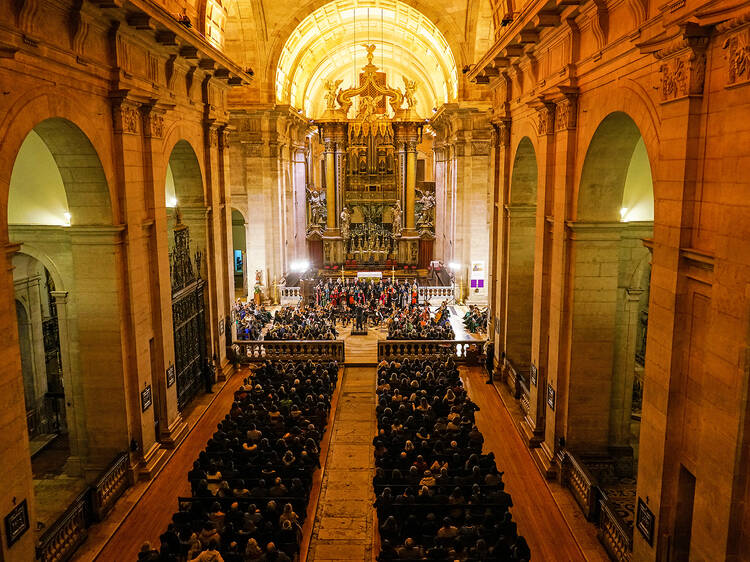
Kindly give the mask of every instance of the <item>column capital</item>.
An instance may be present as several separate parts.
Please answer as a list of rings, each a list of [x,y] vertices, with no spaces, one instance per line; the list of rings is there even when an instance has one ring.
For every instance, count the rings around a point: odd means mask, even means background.
[[[68,291],[50,291],[50,295],[54,300],[55,304],[66,304],[68,296]]]

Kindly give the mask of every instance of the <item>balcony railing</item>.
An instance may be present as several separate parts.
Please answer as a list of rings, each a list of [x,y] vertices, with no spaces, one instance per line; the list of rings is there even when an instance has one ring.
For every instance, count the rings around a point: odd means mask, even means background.
[[[600,509],[599,528],[597,532],[598,537],[612,559],[618,562],[630,562],[632,559],[632,533],[627,531],[625,527],[615,513],[610,507],[606,500],[600,500]]]
[[[282,305],[297,304],[302,298],[300,287],[282,287],[279,289],[280,293],[280,301]]]
[[[479,340],[378,340],[378,361],[384,360],[388,361],[397,359],[408,358],[412,359],[433,357],[446,357],[451,356],[458,362],[479,362],[484,342]]]
[[[569,451],[564,451],[563,459],[561,465],[561,484],[570,489],[574,497],[588,520],[593,521],[597,520],[599,504],[601,493],[595,480],[583,464]]]
[[[422,302],[428,301],[433,304],[438,304],[444,302],[442,301],[453,299],[455,294],[453,286],[420,286],[418,289],[419,301]]]
[[[231,349],[234,360],[241,364],[245,364],[270,360],[303,360],[328,361],[332,360],[343,362],[345,357],[344,350],[344,342],[339,340],[282,340],[280,341],[235,341]]]

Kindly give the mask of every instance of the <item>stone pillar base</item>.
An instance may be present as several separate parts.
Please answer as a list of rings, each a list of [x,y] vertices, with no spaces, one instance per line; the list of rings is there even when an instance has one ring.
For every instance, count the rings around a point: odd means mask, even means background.
[[[219,381],[224,381],[228,380],[235,371],[235,367],[229,360],[225,358],[220,371],[218,372],[217,379]]]
[[[554,480],[557,478],[559,465],[555,457],[554,453],[549,450],[545,442],[542,442],[539,447],[537,447],[531,450],[532,458],[543,476],[549,480]]]
[[[544,440],[544,431],[534,427],[534,421],[527,416],[520,422],[521,435],[528,447],[532,449],[539,447]]]
[[[150,480],[164,464],[168,457],[167,449],[161,446],[161,443],[155,442],[145,455],[138,467],[138,478],[142,480]]]
[[[178,413],[176,417],[165,431],[160,433],[160,444],[167,449],[173,449],[184,438],[187,433],[188,429],[187,425],[179,413]]]

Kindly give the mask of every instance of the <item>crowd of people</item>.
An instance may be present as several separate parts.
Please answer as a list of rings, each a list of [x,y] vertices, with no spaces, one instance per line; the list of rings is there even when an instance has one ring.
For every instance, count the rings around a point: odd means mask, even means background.
[[[272,315],[263,305],[257,306],[253,301],[243,302],[238,298],[233,306],[233,313],[237,331],[237,338],[241,340],[257,340],[261,339],[263,329],[268,322],[270,322]]]
[[[336,362],[289,362],[266,362],[235,393],[232,407],[188,473],[192,494],[190,498],[179,498],[179,509],[161,540],[160,551],[152,550],[147,542],[142,548],[138,559],[165,562],[192,560],[203,562],[291,561],[297,554],[314,471],[320,467],[319,446],[327,423],[333,392],[337,383],[339,366]]]
[[[272,321],[263,339],[270,341],[279,340],[335,340],[338,334],[335,325],[335,320],[319,306],[307,307],[300,305],[296,306],[285,306],[275,312]]]
[[[470,305],[469,309],[463,318],[463,324],[468,333],[474,333],[485,332],[487,328],[488,314],[488,308],[481,309],[479,306],[474,305]]]
[[[412,281],[391,280],[384,278],[371,281],[362,279],[329,279],[321,280],[315,288],[315,302],[324,308],[345,309],[353,310],[357,304],[363,306],[371,311],[379,310],[384,316],[394,309],[401,309],[418,304],[419,293],[416,280]]]
[[[388,332],[387,339],[396,340],[455,340],[455,334],[449,320],[450,314],[447,304],[443,303],[436,312],[432,313],[428,304],[407,307],[401,310],[395,310],[386,321]]]
[[[396,560],[529,561],[531,555],[525,539],[517,534],[516,525],[511,516],[512,499],[504,489],[503,473],[498,471],[493,453],[482,454],[484,438],[474,422],[475,411],[479,409],[468,397],[452,359],[442,360],[404,360],[400,362],[382,363],[378,366],[377,405],[378,434],[374,439],[376,472],[373,480],[381,545],[380,562]]]

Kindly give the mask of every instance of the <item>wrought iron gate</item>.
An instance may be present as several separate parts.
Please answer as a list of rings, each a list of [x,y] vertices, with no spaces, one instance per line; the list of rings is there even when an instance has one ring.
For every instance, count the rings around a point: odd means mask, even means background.
[[[200,276],[201,252],[195,252],[195,265],[190,254],[189,239],[189,228],[182,223],[179,211],[177,211],[177,222],[174,232],[174,247],[170,261],[170,269],[172,288],[173,333],[174,337],[176,380],[177,387],[178,409],[182,410],[200,390],[203,383],[206,366],[206,330],[204,297],[205,281]]]

